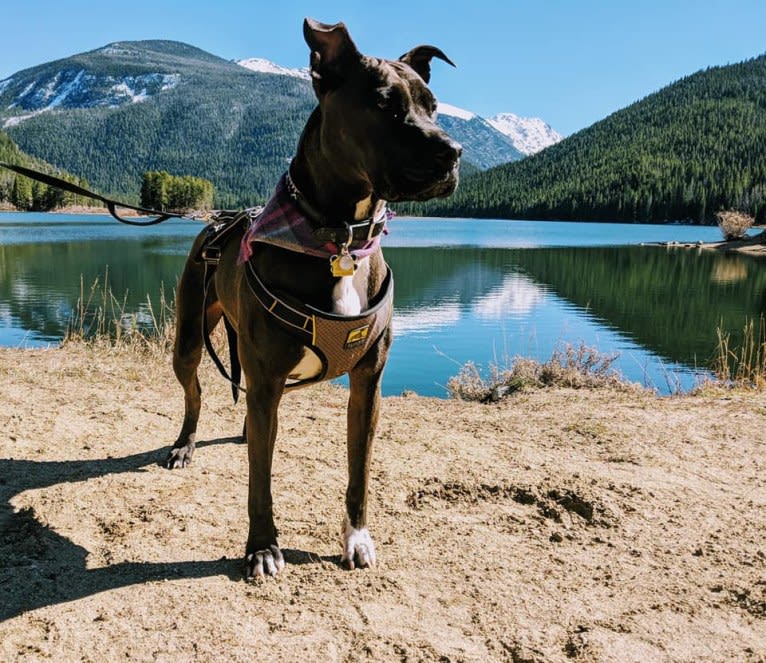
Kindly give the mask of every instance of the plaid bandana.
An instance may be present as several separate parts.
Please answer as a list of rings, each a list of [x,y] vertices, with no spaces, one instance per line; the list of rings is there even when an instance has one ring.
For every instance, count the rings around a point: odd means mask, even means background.
[[[239,264],[247,262],[253,254],[252,242],[264,242],[307,255],[329,259],[339,253],[341,247],[333,242],[323,242],[316,238],[310,221],[301,212],[290,194],[286,181],[287,176],[283,175],[278,184],[274,193],[260,212],[254,215],[249,227],[244,236],[240,247]],[[378,251],[382,232],[373,238],[353,241],[347,248],[351,255],[360,260]],[[388,219],[390,212],[384,211]]]

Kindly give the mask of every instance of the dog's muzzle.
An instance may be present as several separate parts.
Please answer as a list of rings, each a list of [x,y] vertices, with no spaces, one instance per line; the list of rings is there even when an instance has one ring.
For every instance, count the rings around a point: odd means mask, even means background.
[[[414,184],[411,198],[415,200],[425,200],[437,197],[445,197],[452,194],[456,189],[458,182],[459,164],[462,153],[462,146],[445,134],[439,137],[438,143],[432,146],[432,151],[429,155],[427,168],[420,168],[406,165],[403,169],[403,173],[408,182]]]

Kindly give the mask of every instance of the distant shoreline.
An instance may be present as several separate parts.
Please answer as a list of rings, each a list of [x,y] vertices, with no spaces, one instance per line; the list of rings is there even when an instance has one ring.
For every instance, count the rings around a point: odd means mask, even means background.
[[[39,213],[64,214],[110,215],[110,213],[107,207],[97,206],[72,205],[44,211],[35,211]],[[21,210],[11,205],[0,203],[0,213],[4,212],[17,213],[26,213],[28,210]],[[137,212],[131,209],[117,207],[121,216],[143,216]]]
[[[742,239],[726,241],[722,240],[717,242],[676,242],[672,241],[668,242],[648,243],[643,244],[643,246],[651,246],[667,248],[679,248],[696,249],[709,251],[711,250],[725,252],[739,253],[756,257],[766,257],[766,227],[760,233]]]
[[[725,252],[740,253],[760,258],[766,256],[766,225],[752,227],[762,232],[741,240],[709,242],[675,242],[677,241],[644,243],[641,246],[649,246],[669,248],[690,248]],[[61,214],[110,215],[109,210],[105,207],[73,205],[46,211],[42,213]],[[0,202],[0,214],[4,212],[17,213],[25,213],[25,210],[20,210],[5,202]],[[137,217],[144,216],[134,210],[125,208],[118,208],[121,216]],[[442,217],[416,217],[420,219],[434,219]],[[449,219],[456,217],[443,217]]]

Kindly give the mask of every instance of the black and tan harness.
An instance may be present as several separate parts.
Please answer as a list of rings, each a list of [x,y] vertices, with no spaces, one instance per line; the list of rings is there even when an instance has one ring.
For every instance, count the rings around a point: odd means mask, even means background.
[[[368,309],[352,316],[340,315],[318,309],[298,300],[287,293],[270,291],[260,278],[250,257],[244,264],[247,284],[254,297],[283,329],[297,339],[320,360],[321,368],[318,374],[288,382],[285,386],[286,391],[338,377],[351,371],[390,324],[393,310],[393,275],[388,265],[382,288]],[[263,212],[262,208],[251,208],[236,212],[222,211],[215,214],[197,256],[197,260],[205,264],[204,287],[204,300],[206,305],[209,285],[219,261],[224,241],[233,230],[244,225],[250,227]],[[232,392],[236,402],[239,391],[245,391],[239,386],[241,370],[236,349],[236,332],[224,314],[224,322],[227,333],[231,366],[230,376],[213,348],[205,314],[203,317],[203,335],[206,349],[219,370],[232,385]]]
[[[258,301],[279,323],[281,327],[297,338],[319,358],[322,368],[316,376],[297,380],[286,385],[286,389],[295,388],[334,378],[349,372],[367,352],[389,325],[393,309],[393,279],[391,270],[387,267],[386,275],[380,292],[370,308],[355,316],[344,316],[320,310],[285,295],[278,296],[267,289],[257,274],[251,260],[246,265],[248,286]]]

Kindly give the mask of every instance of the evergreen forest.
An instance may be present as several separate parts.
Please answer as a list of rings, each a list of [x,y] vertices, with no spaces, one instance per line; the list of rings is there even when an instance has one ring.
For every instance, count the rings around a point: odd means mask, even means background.
[[[711,68],[684,78],[533,156],[466,177],[452,198],[398,207],[401,212],[439,216],[644,222],[685,221],[710,224],[718,210],[733,209],[748,213],[761,223],[766,222],[766,55],[738,64]]]
[[[209,180],[192,176],[177,176],[171,175],[165,171],[151,171],[143,174],[141,192],[141,206],[146,208],[163,211],[172,210],[177,211],[200,210],[208,210],[212,208],[214,193],[214,186]]]
[[[47,185],[17,174],[0,166],[0,206],[4,203],[25,211],[49,211],[63,206],[74,205],[91,206],[99,203]],[[88,182],[52,166],[21,151],[8,135],[0,130],[0,162],[23,166],[50,174],[63,179],[84,188],[88,188]]]

